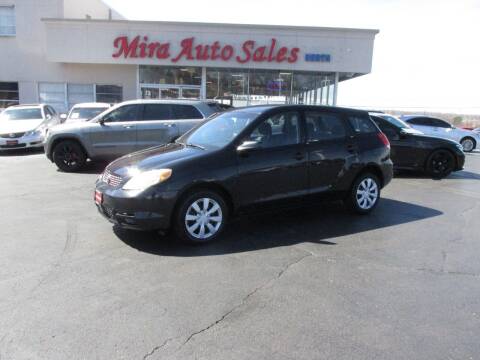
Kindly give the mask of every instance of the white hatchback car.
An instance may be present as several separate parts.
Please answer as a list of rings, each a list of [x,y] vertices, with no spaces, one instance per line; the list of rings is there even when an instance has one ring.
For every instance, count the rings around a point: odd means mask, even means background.
[[[474,131],[458,128],[446,121],[441,119],[420,115],[404,115],[399,118],[404,121],[413,128],[418,130],[427,135],[450,139],[456,141],[461,144],[465,152],[472,152],[480,143],[480,134]]]
[[[43,147],[44,137],[49,128],[60,123],[60,118],[54,109],[49,105],[39,104],[33,105],[21,105],[11,106],[0,113],[0,151],[24,148],[36,148]]]
[[[111,105],[107,103],[101,103],[80,103],[73,106],[67,115],[63,114],[60,116],[65,117],[65,122],[68,123],[87,121],[93,118],[101,113],[106,110],[110,108]]]

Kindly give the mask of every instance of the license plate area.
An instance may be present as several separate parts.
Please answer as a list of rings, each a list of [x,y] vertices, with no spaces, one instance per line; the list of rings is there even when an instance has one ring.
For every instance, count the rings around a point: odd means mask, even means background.
[[[12,146],[14,145],[18,145],[18,140],[7,140],[6,143],[6,145]]]

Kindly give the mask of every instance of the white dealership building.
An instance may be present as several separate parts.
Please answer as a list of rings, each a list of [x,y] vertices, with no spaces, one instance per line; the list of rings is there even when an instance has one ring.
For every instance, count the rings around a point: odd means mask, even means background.
[[[0,0],[0,107],[21,103],[48,103],[62,113],[77,102],[116,102],[139,98],[184,98],[215,99],[237,105],[268,103],[296,103],[336,105],[338,83],[371,72],[374,39],[378,30],[316,27],[137,21],[126,20],[99,0]]]

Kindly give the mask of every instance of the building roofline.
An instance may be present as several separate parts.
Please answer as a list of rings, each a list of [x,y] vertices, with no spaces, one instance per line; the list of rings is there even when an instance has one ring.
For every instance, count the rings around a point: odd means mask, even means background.
[[[152,21],[146,20],[142,21],[138,20],[119,20],[97,19],[81,19],[59,18],[43,18],[40,20],[47,22],[63,22],[86,23],[105,23],[128,24],[156,24],[171,25],[203,26],[207,27],[212,26],[227,26],[241,28],[249,28],[253,27],[267,29],[299,30],[311,30],[334,31],[361,32],[374,34],[374,35],[379,33],[379,29],[352,28],[336,27],[323,27],[305,26],[283,25],[273,25],[251,24],[225,23],[194,22],[161,21]]]

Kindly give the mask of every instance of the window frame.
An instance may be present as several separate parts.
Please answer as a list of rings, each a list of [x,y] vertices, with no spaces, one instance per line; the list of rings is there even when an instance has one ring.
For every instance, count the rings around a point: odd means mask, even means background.
[[[0,37],[16,37],[17,33],[16,32],[16,12],[15,5],[0,5],[0,9],[11,9],[12,13],[13,21],[13,33],[4,33],[0,32]],[[1,25],[0,27],[1,29]]]
[[[344,116],[346,121],[348,125],[351,130],[353,136],[358,136],[371,135],[377,133],[379,130],[378,126],[375,123],[370,117],[367,113],[366,117],[362,117],[362,114],[352,113],[346,113]],[[369,122],[373,127],[373,131],[369,132],[356,131],[355,127],[352,123],[351,118],[356,118],[363,119]]]
[[[321,109],[305,109],[302,113],[303,124],[304,130],[304,142],[307,144],[312,144],[324,142],[329,141],[337,141],[346,139],[349,136],[351,136],[351,132],[356,133],[352,126],[346,124],[346,121],[349,122],[345,117],[345,114],[339,112]],[[309,140],[308,126],[307,121],[307,112],[316,112],[323,113],[329,115],[333,115],[338,118],[344,130],[344,135],[340,137],[334,137],[327,139]]]
[[[142,105],[140,104],[125,104],[113,109],[102,117],[100,121],[107,123],[114,123],[112,124],[127,122],[137,122],[141,121],[141,117],[143,117],[143,112]],[[106,121],[105,118],[112,114],[114,112],[125,107],[130,107],[128,106],[132,106],[136,107],[136,119],[134,120],[124,120],[110,121]]]
[[[149,103],[145,104],[142,104],[141,107],[142,107],[141,112],[141,116],[138,120],[144,122],[157,121],[175,121],[175,114],[172,107],[172,104],[164,103],[155,103],[147,104]],[[170,117],[167,119],[145,119],[146,109],[148,105],[153,106],[159,106],[157,105],[163,106],[167,106],[169,109]]]
[[[171,104],[171,106],[172,112],[174,116],[174,120],[180,120],[178,121],[189,120],[198,120],[205,119],[205,117],[203,113],[195,106],[190,104]],[[179,113],[175,110],[181,107],[189,107],[194,109],[200,117],[188,117],[190,118],[179,117]]]
[[[241,136],[237,146],[240,145],[246,141],[248,141],[253,132],[264,122],[270,120],[272,117],[287,113],[297,113],[298,119],[297,121],[298,125],[298,142],[290,144],[284,144],[271,146],[263,146],[261,145],[256,149],[261,150],[273,150],[302,145],[306,144],[305,143],[305,121],[304,112],[300,109],[282,109],[275,112],[271,112],[266,114],[256,121],[247,129],[245,129],[245,133]]]

